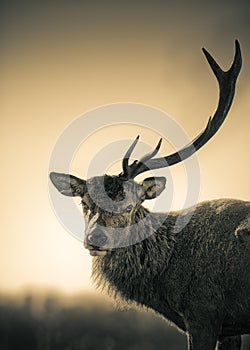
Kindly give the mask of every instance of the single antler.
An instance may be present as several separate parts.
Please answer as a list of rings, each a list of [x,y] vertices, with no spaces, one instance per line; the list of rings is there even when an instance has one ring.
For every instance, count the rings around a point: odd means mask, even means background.
[[[224,121],[227,115],[232,103],[235,91],[235,86],[242,64],[241,52],[239,43],[236,39],[235,44],[235,54],[233,63],[228,71],[223,71],[211,55],[203,47],[203,51],[211,68],[214,73],[219,85],[219,99],[218,106],[213,117],[210,117],[205,129],[189,144],[180,150],[170,155],[163,157],[152,159],[160,149],[162,138],[159,142],[153,152],[145,156],[140,161],[136,160],[129,166],[129,159],[139,139],[138,135],[124,156],[122,164],[123,166],[123,172],[119,175],[126,179],[133,178],[146,171],[171,166],[180,162],[191,156],[193,154],[209,141],[218,130]]]

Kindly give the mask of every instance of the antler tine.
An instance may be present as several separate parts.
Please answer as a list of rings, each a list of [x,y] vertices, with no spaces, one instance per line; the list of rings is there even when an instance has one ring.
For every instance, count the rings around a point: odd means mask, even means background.
[[[129,160],[131,155],[139,140],[139,136],[140,138],[139,134],[130,146],[125,155],[122,162],[123,173],[124,177],[129,177],[130,169],[129,164]]]
[[[235,54],[233,62],[229,70],[227,71],[223,71],[210,54],[204,49],[203,50],[210,66],[212,69],[217,79],[219,86],[220,90],[219,101],[217,109],[211,121],[210,131],[204,139],[205,143],[215,134],[220,127],[224,121],[232,104],[235,91],[235,87],[236,81],[240,71],[242,64],[242,60],[240,46],[238,41],[236,39],[235,44]],[[197,145],[198,149],[204,145],[202,144]]]
[[[242,64],[242,59],[241,54],[240,45],[238,40],[235,40],[235,54],[233,62],[229,70],[224,72],[215,60],[208,51],[204,48],[202,48],[202,50],[205,56],[219,83],[223,78],[223,73],[227,73],[232,72],[230,73],[235,73],[235,79],[237,79],[237,77],[240,71]]]
[[[211,55],[204,48],[203,51],[211,68],[214,73],[219,85],[219,99],[218,106],[213,117],[209,119],[206,127],[203,132],[198,135],[193,141],[178,151],[170,155],[160,158],[144,160],[144,164],[139,166],[139,164],[133,164],[133,170],[132,175],[134,177],[143,172],[150,170],[171,166],[180,162],[189,157],[198,150],[210,140],[218,130],[224,121],[227,115],[232,103],[235,91],[235,87],[236,81],[242,66],[242,60],[240,46],[239,42],[236,39],[235,44],[235,54],[233,62],[229,70],[227,71],[223,71]]]
[[[123,173],[120,175],[126,178],[133,178],[133,172],[141,168],[144,164],[146,162],[157,154],[161,146],[162,140],[162,138],[159,140],[157,145],[153,151],[147,154],[142,158],[138,161],[139,160],[134,161],[131,165],[128,164],[129,160],[130,157],[139,139],[139,134],[136,139],[133,142],[127,151],[123,159]]]
[[[144,163],[155,156],[158,152],[161,146],[162,141],[162,137],[158,142],[158,143],[154,150],[151,152],[147,154],[143,157],[141,159],[138,164],[139,166],[139,163]]]
[[[161,146],[162,142],[162,137],[158,142],[158,143],[153,151],[147,154],[143,157],[137,162],[133,164],[132,163],[131,170],[131,176],[134,177],[136,176],[137,172],[144,168],[144,164],[149,160],[153,158],[158,152]]]
[[[238,76],[241,68],[242,66],[242,57],[241,52],[240,45],[238,40],[235,40],[235,55],[233,63],[230,69],[230,70],[234,71],[236,75],[235,79],[237,79]]]

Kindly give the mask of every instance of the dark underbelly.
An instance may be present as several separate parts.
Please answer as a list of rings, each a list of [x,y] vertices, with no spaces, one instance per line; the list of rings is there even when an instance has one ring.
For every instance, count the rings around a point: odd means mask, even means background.
[[[250,334],[250,315],[245,319],[240,322],[236,321],[229,322],[225,322],[222,326],[222,329],[221,336],[230,336],[246,334]]]

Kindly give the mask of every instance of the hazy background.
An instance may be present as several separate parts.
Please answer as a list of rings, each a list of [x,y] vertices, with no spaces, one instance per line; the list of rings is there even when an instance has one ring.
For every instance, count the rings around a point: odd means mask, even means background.
[[[48,163],[53,146],[65,127],[78,115],[104,104],[129,101],[143,103],[160,108],[174,117],[192,138],[199,133],[216,107],[218,92],[216,82],[200,49],[205,46],[225,69],[230,65],[234,54],[234,39],[240,39],[243,56],[243,67],[237,86],[236,98],[226,122],[220,131],[199,154],[202,179],[201,200],[222,197],[250,198],[249,174],[250,80],[250,62],[249,21],[250,5],[248,1],[127,1],[26,1],[0,1],[1,31],[0,37],[1,117],[1,185],[0,288],[2,294],[15,294],[20,291],[57,290],[66,293],[95,293],[90,281],[91,262],[88,252],[84,250],[81,243],[70,236],[57,221],[50,204],[47,187],[48,181]],[[122,128],[113,136],[118,139],[126,136]],[[82,160],[80,176],[85,174],[84,159]],[[86,158],[92,154],[89,147],[86,151]],[[99,138],[100,146],[104,140]]]

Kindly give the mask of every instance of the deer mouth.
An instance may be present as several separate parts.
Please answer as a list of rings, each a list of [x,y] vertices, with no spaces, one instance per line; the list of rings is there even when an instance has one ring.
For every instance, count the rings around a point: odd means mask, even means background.
[[[106,247],[106,249],[101,247],[88,245],[85,245],[85,248],[88,249],[91,256],[104,256],[110,253],[111,251],[111,249],[107,249]]]
[[[104,256],[110,252],[108,250],[104,250],[98,249],[94,248],[96,249],[89,249],[89,252],[91,256]]]
[[[85,242],[84,245],[84,246],[89,252],[91,256],[104,256],[112,252],[112,248],[103,246],[92,245]]]

